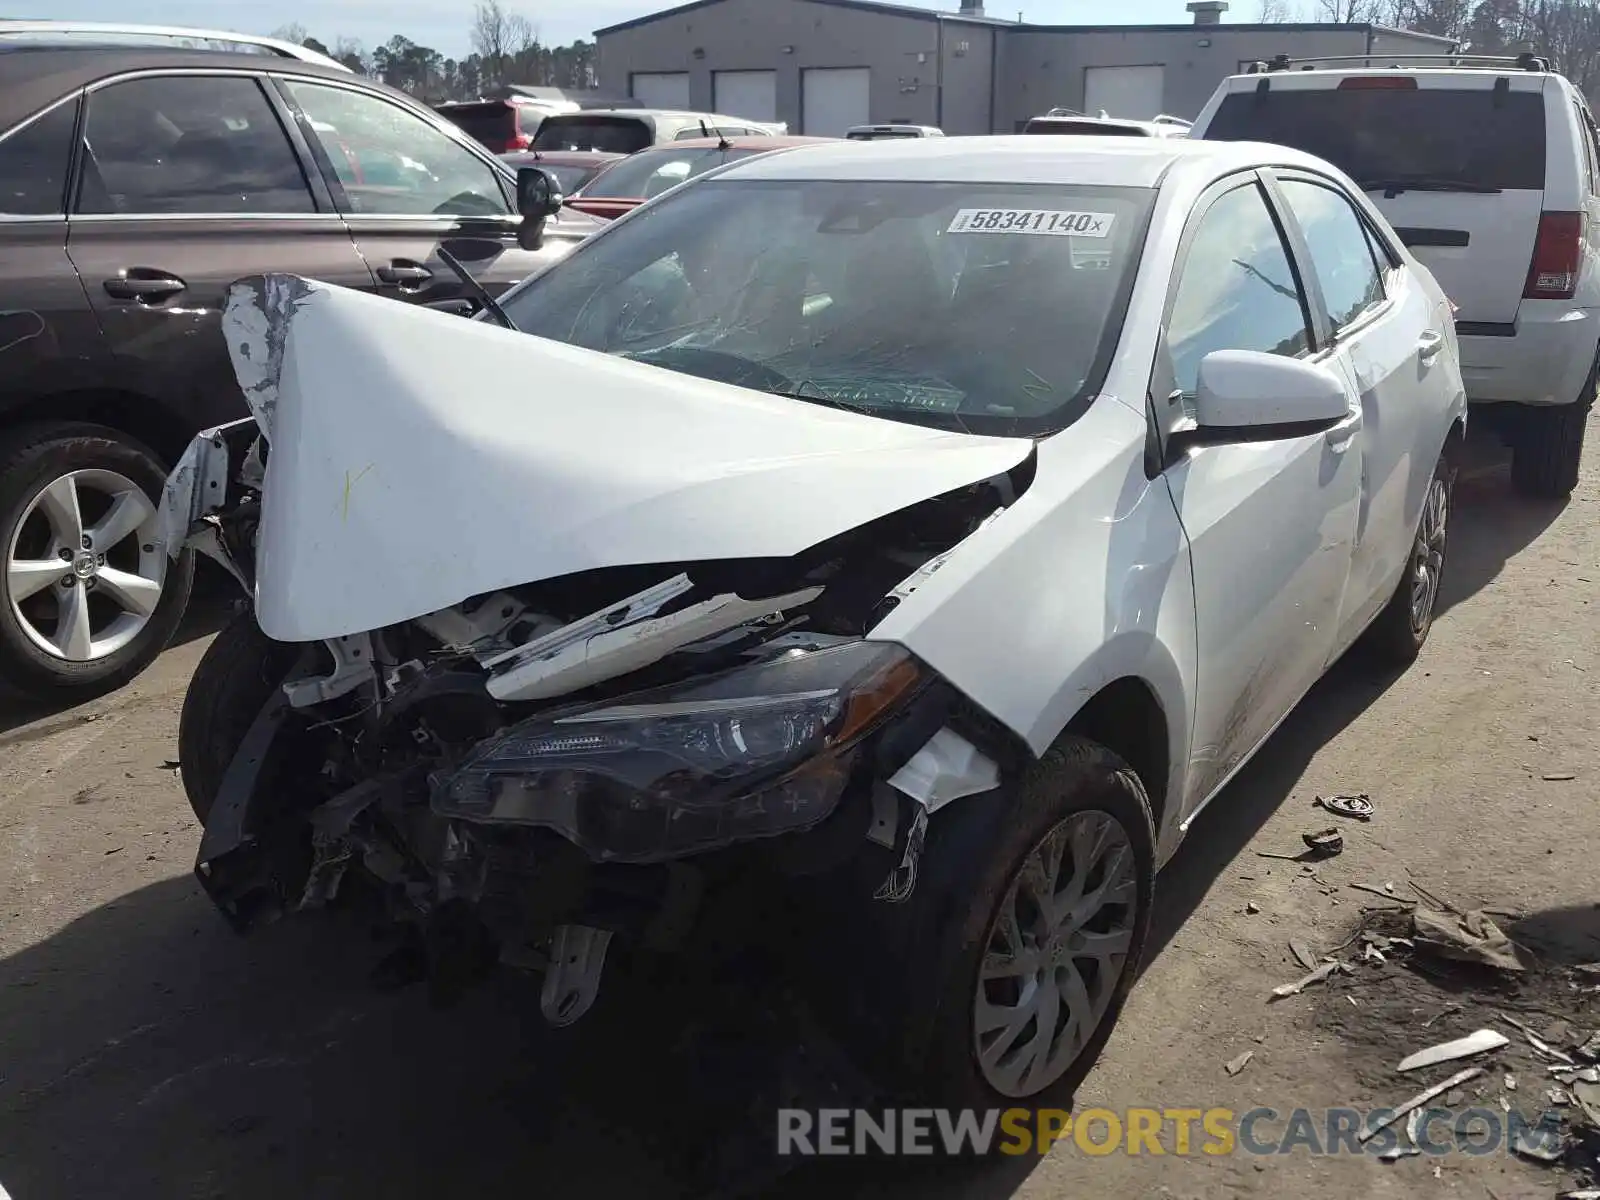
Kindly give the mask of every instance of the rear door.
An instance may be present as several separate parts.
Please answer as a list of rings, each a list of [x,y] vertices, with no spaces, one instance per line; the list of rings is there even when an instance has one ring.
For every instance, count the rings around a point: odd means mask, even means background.
[[[109,347],[133,389],[185,403],[197,425],[246,416],[223,341],[216,332],[229,285],[240,277],[269,272],[288,272],[347,286],[368,287],[371,278],[319,177],[308,170],[298,141],[261,78],[246,72],[159,72],[107,82],[89,91],[67,249],[100,320]]]
[[[515,214],[509,176],[479,147],[380,92],[320,79],[279,75],[278,83],[315,155],[381,296],[455,309],[472,293],[437,254],[443,246],[492,294],[497,294],[565,253],[571,244],[551,237],[539,251],[522,250],[516,238],[522,220]]]
[[[1508,325],[1514,322],[1527,279],[1545,196],[1547,129],[1544,76],[1517,72],[1419,72],[1328,75],[1312,72],[1262,74],[1249,90],[1226,95],[1202,133],[1206,140],[1249,140],[1287,145],[1325,158],[1357,181],[1458,307],[1458,322]]]
[[[1333,654],[1341,653],[1388,600],[1411,550],[1425,490],[1432,474],[1455,388],[1448,381],[1447,307],[1435,300],[1369,226],[1349,196],[1332,180],[1307,173],[1276,171],[1275,192],[1288,217],[1304,268],[1309,299],[1329,332],[1328,362],[1345,376],[1361,406],[1361,484],[1350,576],[1341,605]]]

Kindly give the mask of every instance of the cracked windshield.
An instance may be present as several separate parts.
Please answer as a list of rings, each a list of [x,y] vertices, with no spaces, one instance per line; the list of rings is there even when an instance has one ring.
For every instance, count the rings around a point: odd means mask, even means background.
[[[1045,429],[1089,393],[1108,338],[1119,328],[1129,272],[1149,200],[1141,190],[793,180],[726,183],[709,180],[657,203],[505,302],[508,315],[525,332],[740,386],[904,420],[980,431]]]

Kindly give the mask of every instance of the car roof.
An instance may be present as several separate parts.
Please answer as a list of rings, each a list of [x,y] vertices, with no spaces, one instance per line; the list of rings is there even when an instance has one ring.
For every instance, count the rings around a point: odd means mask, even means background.
[[[726,138],[709,137],[683,138],[646,147],[634,153],[641,154],[666,151],[683,148],[702,149],[713,149],[725,146],[732,149],[774,150],[812,145],[834,143],[841,139],[795,135],[737,135]]]
[[[1108,138],[1091,135],[1049,137],[1022,134],[975,138],[913,139],[836,143],[798,148],[786,154],[754,157],[727,167],[719,179],[793,179],[1064,184],[1156,188],[1170,172],[1211,178],[1258,165],[1275,164],[1327,172],[1327,164],[1310,155],[1289,148],[1244,142],[1211,142],[1177,138]]]
[[[1468,82],[1485,90],[1491,90],[1499,79],[1534,81],[1535,85],[1526,90],[1540,90],[1545,80],[1565,78],[1555,71],[1535,71],[1512,67],[1493,69],[1482,67],[1413,67],[1394,65],[1383,67],[1319,67],[1280,71],[1262,71],[1231,75],[1225,81],[1230,90],[1254,90],[1266,79],[1268,89],[1320,90],[1335,87],[1348,78],[1372,77],[1415,76],[1420,87]]]
[[[0,133],[76,91],[101,80],[132,72],[168,69],[237,69],[316,77],[349,84],[354,77],[348,71],[292,59],[249,53],[154,48],[102,47],[90,48],[0,44]],[[366,86],[397,95],[393,90],[369,80]]]

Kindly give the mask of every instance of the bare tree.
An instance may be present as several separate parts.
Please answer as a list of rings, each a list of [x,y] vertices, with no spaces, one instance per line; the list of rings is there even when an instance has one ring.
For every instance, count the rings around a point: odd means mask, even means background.
[[[292,22],[281,26],[274,30],[270,36],[279,40],[299,45],[303,45],[309,35],[305,26],[297,22]]]
[[[1276,24],[1287,23],[1293,19],[1293,14],[1286,0],[1261,0],[1256,20],[1262,24]]]
[[[1343,24],[1372,23],[1387,23],[1391,20],[1393,4],[1388,0],[1316,0],[1314,11],[1317,18],[1322,21]]]
[[[510,82],[506,77],[515,62],[538,45],[538,30],[525,15],[506,10],[498,0],[480,0],[475,9],[471,40],[474,49],[482,61],[485,81]]]

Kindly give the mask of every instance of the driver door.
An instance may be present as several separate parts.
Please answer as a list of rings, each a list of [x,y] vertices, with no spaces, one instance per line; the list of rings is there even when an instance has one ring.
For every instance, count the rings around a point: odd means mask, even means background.
[[[561,255],[569,246],[551,238],[539,251],[525,251],[516,242],[519,224],[505,174],[474,147],[437,127],[419,114],[379,93],[339,83],[282,76],[277,81],[316,157],[353,238],[372,275],[372,287],[379,295],[464,312],[469,292],[436,252],[441,245],[449,250],[491,295],[497,295]]]

